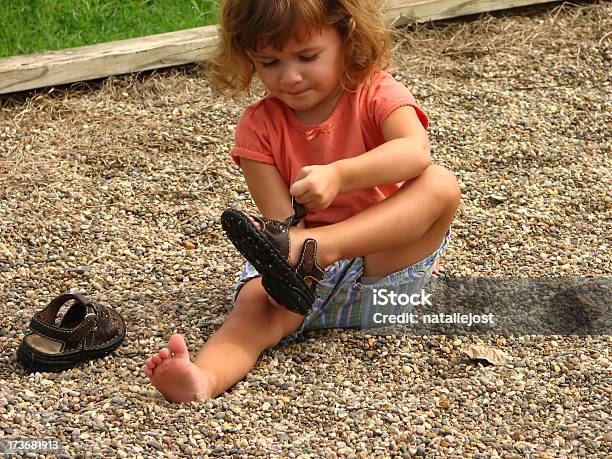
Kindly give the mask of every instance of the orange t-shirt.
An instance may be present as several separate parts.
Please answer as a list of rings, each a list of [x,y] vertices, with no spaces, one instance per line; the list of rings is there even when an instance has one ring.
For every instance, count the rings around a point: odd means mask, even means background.
[[[390,114],[399,107],[408,105],[414,108],[424,128],[428,127],[428,119],[409,90],[385,71],[375,73],[370,85],[360,85],[355,91],[347,92],[342,96],[330,117],[319,125],[309,125],[301,122],[287,105],[274,97],[268,96],[247,108],[239,121],[236,131],[235,147],[230,152],[238,165],[241,157],[276,166],[288,187],[292,184],[301,168],[310,165],[323,165],[362,154],[384,143],[382,124]],[[309,213],[305,218],[307,227],[327,225],[344,220],[393,194],[403,183],[373,187],[339,194],[328,208],[322,211]]]

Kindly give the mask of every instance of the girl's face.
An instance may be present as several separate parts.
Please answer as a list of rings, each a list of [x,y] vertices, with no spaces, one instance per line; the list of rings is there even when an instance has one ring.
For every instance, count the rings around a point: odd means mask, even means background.
[[[279,51],[270,46],[256,50],[251,55],[256,71],[263,83],[271,94],[289,106],[301,121],[311,124],[318,124],[326,120],[332,113],[342,93],[341,79],[343,70],[343,52],[341,35],[333,28],[327,25],[320,32],[300,41],[293,39],[289,40],[283,49]]]

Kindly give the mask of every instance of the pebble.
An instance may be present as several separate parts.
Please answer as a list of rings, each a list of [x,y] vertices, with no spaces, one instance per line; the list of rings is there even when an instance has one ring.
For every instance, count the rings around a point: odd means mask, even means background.
[[[448,335],[383,336],[374,332],[339,330],[309,333],[299,343],[267,349],[247,376],[226,394],[205,403],[175,406],[159,395],[143,373],[144,361],[177,331],[184,334],[193,354],[228,315],[234,281],[243,261],[222,233],[219,217],[227,206],[256,211],[241,173],[229,156],[236,125],[244,108],[263,94],[257,89],[243,99],[229,100],[212,95],[204,76],[194,68],[183,67],[145,75],[112,77],[93,86],[34,92],[3,101],[0,119],[0,292],[4,293],[0,323],[0,431],[2,435],[41,438],[53,432],[63,441],[65,457],[427,457],[598,457],[610,449],[609,376],[611,340],[608,336],[526,334],[504,338],[454,330]],[[599,278],[610,277],[608,220],[609,208],[609,63],[611,2],[503,13],[435,28],[428,26],[398,30],[391,74],[410,88],[432,121],[429,132],[433,160],[455,171],[463,199],[453,226],[453,239],[442,261],[446,276],[477,278],[562,276]],[[58,374],[23,372],[13,356],[33,314],[60,292],[79,291],[122,312],[128,327],[127,342],[112,354]],[[462,345],[490,346],[513,357],[505,366],[463,359]]]
[[[150,439],[147,441],[147,445],[151,447],[161,451],[163,448],[161,444],[157,441],[154,439]]]

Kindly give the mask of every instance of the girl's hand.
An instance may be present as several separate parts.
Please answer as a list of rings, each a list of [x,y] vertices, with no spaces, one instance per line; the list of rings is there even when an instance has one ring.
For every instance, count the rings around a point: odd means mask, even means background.
[[[320,165],[307,166],[301,169],[298,174],[295,182],[290,188],[290,194],[295,197],[296,201],[304,205],[310,211],[321,211],[327,209],[339,192],[341,185],[341,179],[337,168],[332,164]]]

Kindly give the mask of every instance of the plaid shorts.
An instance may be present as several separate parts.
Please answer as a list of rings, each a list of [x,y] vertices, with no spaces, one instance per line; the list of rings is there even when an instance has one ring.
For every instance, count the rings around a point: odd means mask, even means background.
[[[316,298],[311,310],[298,329],[283,339],[284,344],[294,342],[307,331],[330,328],[367,328],[367,317],[372,317],[374,313],[372,302],[373,290],[387,289],[398,294],[413,294],[421,291],[431,278],[436,259],[445,252],[450,241],[451,233],[450,228],[441,245],[430,255],[424,259],[383,278],[372,278],[372,283],[366,282],[366,278],[362,278],[363,270],[363,257],[340,260],[327,267],[324,277],[318,284],[316,290]],[[261,276],[248,261],[235,287],[232,303],[234,303],[241,288],[250,280]]]

